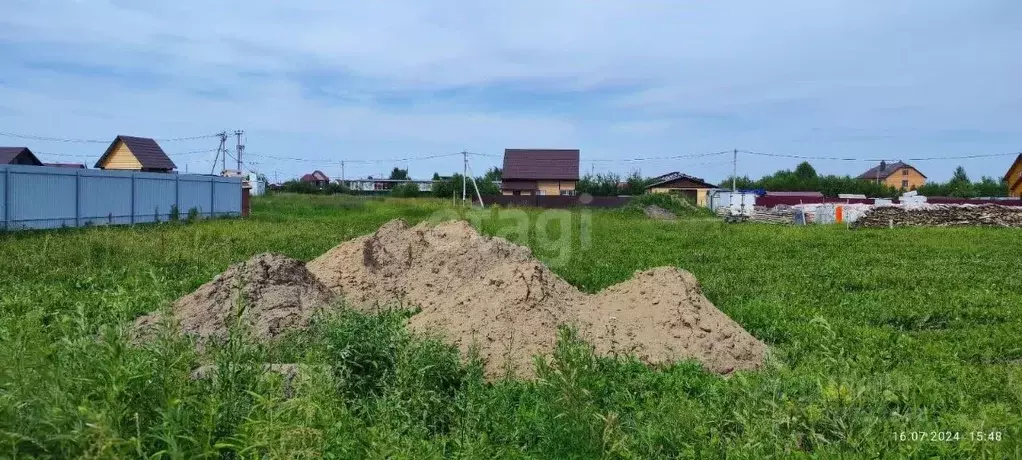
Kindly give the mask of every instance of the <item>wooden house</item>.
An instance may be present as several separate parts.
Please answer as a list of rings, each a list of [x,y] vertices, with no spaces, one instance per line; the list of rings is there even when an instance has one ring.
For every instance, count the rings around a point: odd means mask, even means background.
[[[505,149],[500,189],[503,195],[549,195],[574,196],[579,174],[580,151],[576,149]]]
[[[95,168],[107,170],[124,170],[169,173],[176,169],[175,165],[154,139],[120,135],[118,135],[95,165]]]
[[[1022,154],[1020,154],[1009,169],[1005,177],[1005,181],[1007,182],[1009,196],[1018,198],[1022,198]]]

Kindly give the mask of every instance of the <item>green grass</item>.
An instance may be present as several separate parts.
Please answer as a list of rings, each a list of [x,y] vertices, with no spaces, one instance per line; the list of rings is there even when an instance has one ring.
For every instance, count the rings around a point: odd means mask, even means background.
[[[530,245],[561,276],[589,293],[628,279],[635,270],[672,264],[694,272],[711,301],[773,349],[767,369],[722,379],[689,362],[654,370],[626,359],[597,358],[567,330],[563,331],[554,365],[540,367],[538,381],[485,383],[478,362],[461,363],[450,345],[406,332],[401,311],[377,317],[344,312],[319,319],[311,330],[264,347],[247,341],[242,329],[209,353],[217,367],[216,378],[194,381],[188,377],[200,361],[186,341],[168,334],[150,347],[127,347],[122,330],[136,316],[163,307],[234,263],[268,250],[307,260],[396,216],[419,222],[444,209],[445,201],[359,199],[312,196],[256,198],[251,219],[0,234],[0,458],[694,458],[1022,458],[1022,251],[1022,233],[1007,229],[908,229],[851,231],[839,226],[798,228],[760,225],[727,225],[704,218],[662,223],[620,211],[593,211],[589,246],[577,232],[582,214],[574,213],[571,233],[550,224],[549,238],[567,237],[568,246],[547,245],[535,232],[510,233],[506,217],[516,211],[487,211],[468,215],[485,233],[500,234]],[[307,370],[291,385],[259,368],[265,363],[307,363]],[[911,441],[911,432],[959,431],[959,442]],[[1000,431],[1001,441],[973,441],[974,431]],[[536,221],[539,211],[523,213]]]

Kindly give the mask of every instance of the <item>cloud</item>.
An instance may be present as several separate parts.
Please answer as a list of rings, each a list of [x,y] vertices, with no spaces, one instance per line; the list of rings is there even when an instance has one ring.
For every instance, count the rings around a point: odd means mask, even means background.
[[[728,148],[861,157],[937,156],[1018,150],[1022,96],[1016,89],[1022,61],[1006,58],[1022,54],[1022,32],[1015,26],[1022,10],[1015,2],[865,2],[839,1],[716,2],[576,0],[478,4],[464,0],[365,2],[294,1],[204,2],[189,0],[170,2],[11,0],[0,6],[0,57],[6,65],[0,76],[0,121],[6,130],[60,137],[106,137],[129,132],[167,138],[243,127],[250,136],[249,150],[262,167],[295,176],[320,161],[362,158],[393,158],[465,149],[493,153],[515,146],[581,147],[585,158],[618,158],[714,151]],[[964,162],[972,175],[1001,175],[1011,158],[1001,164],[991,160]],[[745,158],[741,172],[759,176],[789,164]],[[819,162],[820,171],[855,174],[868,164]],[[457,161],[442,159],[421,163],[421,175],[458,168]],[[934,179],[949,177],[954,161],[920,165]],[[256,158],[258,152],[310,158],[308,164]],[[718,179],[728,168],[690,164],[696,174]],[[668,161],[643,164],[649,174],[684,167]],[[349,174],[372,174],[377,166],[354,166]],[[210,160],[200,155],[189,157],[196,168]],[[634,164],[602,164],[624,172]],[[197,143],[179,146],[183,152],[206,146]],[[32,146],[46,152],[63,146]]]

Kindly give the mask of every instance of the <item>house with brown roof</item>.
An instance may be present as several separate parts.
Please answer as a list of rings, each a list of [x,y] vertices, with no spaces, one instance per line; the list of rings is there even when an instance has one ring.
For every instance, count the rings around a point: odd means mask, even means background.
[[[912,190],[918,188],[926,183],[927,177],[914,167],[901,161],[889,164],[882,160],[879,165],[870,169],[858,177],[858,179],[873,181],[880,183],[902,190]]]
[[[154,139],[122,135],[118,135],[110,145],[104,154],[93,167],[106,170],[123,170],[168,173],[176,169],[176,166],[157,143]]]
[[[686,198],[698,206],[705,206],[711,191],[717,188],[716,186],[707,182],[701,178],[692,176],[675,171],[652,179],[650,185],[646,186],[649,193],[666,193],[675,194]]]
[[[26,147],[0,147],[0,165],[23,165],[44,166],[33,153]]]
[[[311,183],[316,186],[321,188],[326,186],[329,184],[330,180],[322,171],[316,170],[312,173],[303,175],[300,179],[301,182]]]
[[[1020,154],[1009,169],[1005,177],[1008,186],[1009,196],[1018,198],[1022,198],[1022,154]]]
[[[580,150],[576,149],[505,149],[500,189],[503,195],[575,195],[576,185],[579,179]]]

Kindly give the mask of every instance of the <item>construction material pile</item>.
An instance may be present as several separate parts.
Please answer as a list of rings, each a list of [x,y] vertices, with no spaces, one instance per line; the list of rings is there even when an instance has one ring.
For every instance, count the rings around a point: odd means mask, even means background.
[[[317,310],[329,304],[335,296],[307,270],[304,263],[278,254],[264,253],[253,257],[248,261],[230,266],[227,270],[192,293],[181,298],[172,306],[171,315],[182,333],[195,337],[200,348],[210,341],[224,339],[236,317],[259,339],[272,339],[289,330],[304,328]],[[154,313],[137,319],[133,330],[136,341],[145,341],[152,337],[158,324],[164,319],[162,314]]]
[[[410,228],[400,219],[384,225],[376,233],[341,244],[308,264],[308,270],[350,305],[372,311],[397,302],[422,309],[408,321],[411,330],[437,332],[466,354],[474,343],[487,363],[486,373],[494,378],[508,372],[525,377],[533,373],[532,356],[552,353],[560,324],[576,325],[582,334],[600,353],[630,353],[651,364],[666,363],[684,359],[696,359],[708,369],[723,374],[742,369],[754,369],[762,364],[767,347],[718,310],[702,295],[692,274],[669,267],[639,273],[632,279],[592,296],[584,294],[551,272],[525,248],[502,239],[483,237],[465,222],[449,222],[433,226],[422,224]]]
[[[1014,207],[991,204],[975,205],[964,204],[960,205],[940,204],[909,208],[889,206],[874,208],[864,213],[855,223],[856,227],[874,228],[896,226],[928,226],[937,227],[970,226],[1005,227],[1022,228],[1022,207]]]
[[[755,222],[777,224],[793,224],[795,221],[795,211],[791,206],[779,205],[771,208],[761,207],[756,207],[754,213],[750,216],[749,220]]]

